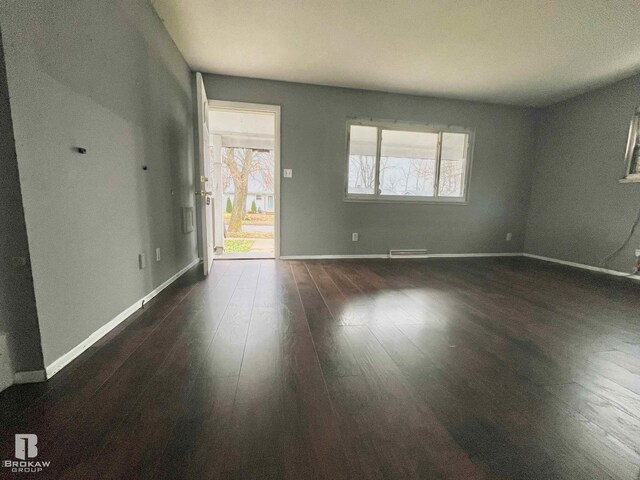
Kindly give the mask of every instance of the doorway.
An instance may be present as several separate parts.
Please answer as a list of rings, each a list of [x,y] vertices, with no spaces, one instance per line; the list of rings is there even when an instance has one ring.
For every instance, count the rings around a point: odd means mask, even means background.
[[[279,106],[233,102],[209,101],[210,161],[214,187],[214,225],[215,259],[277,258],[279,254],[279,218],[280,110]]]

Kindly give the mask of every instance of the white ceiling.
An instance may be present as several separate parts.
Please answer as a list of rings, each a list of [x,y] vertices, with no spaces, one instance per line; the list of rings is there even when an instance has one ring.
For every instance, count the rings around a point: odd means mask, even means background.
[[[318,84],[526,105],[545,105],[640,71],[640,3],[636,0],[150,0],[192,69],[205,72]]]

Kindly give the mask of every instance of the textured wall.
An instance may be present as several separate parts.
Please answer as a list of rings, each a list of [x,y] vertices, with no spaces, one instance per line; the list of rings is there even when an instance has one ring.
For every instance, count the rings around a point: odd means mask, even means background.
[[[628,79],[552,106],[540,112],[539,125],[537,132],[537,153],[526,239],[526,252],[594,266],[602,266],[602,259],[619,247],[629,232],[640,207],[640,183],[622,184],[617,181],[625,174],[624,157],[629,126],[634,110],[640,103],[640,75]],[[634,263],[634,248],[640,248],[640,231],[624,249],[607,263],[607,268],[630,273]]]
[[[0,37],[0,226],[0,390],[12,383],[14,371],[25,371],[42,370],[43,364],[36,308],[22,201],[6,77],[2,41]],[[24,259],[24,264],[20,263],[19,259]]]
[[[46,366],[79,344],[82,340],[196,258],[196,233],[181,234],[181,207],[194,205],[194,154],[191,75],[189,69],[152,8],[143,0],[87,1],[41,0],[19,1],[9,0],[0,3],[0,20],[3,34],[17,154],[44,358]],[[137,253],[146,252],[149,261],[146,269],[138,270]],[[162,248],[162,262],[155,263],[155,247]],[[77,154],[76,146],[86,147],[87,155]]]
[[[532,159],[534,111],[529,109],[441,99],[213,75],[204,75],[208,98],[281,105],[282,111],[281,167],[294,169],[294,178],[281,180],[282,211],[281,255],[360,254],[382,254],[393,248],[426,248],[432,253],[522,252]],[[352,203],[343,201],[346,154],[346,122],[349,117],[366,117],[432,124],[446,124],[475,128],[475,144],[468,205],[450,205],[383,203]],[[351,232],[360,232],[360,242],[351,242]],[[506,232],[513,232],[513,241],[505,242]]]

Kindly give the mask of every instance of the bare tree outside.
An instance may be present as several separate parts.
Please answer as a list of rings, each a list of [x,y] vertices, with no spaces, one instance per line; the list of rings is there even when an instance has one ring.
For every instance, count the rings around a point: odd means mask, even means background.
[[[423,195],[428,196],[433,194],[435,178],[435,159],[396,157],[389,156],[380,158],[380,184],[383,195]]]
[[[464,164],[460,161],[452,161],[444,160],[441,162],[439,183],[439,192],[440,196],[460,196],[462,193],[464,169]]]
[[[347,195],[377,198],[384,197],[414,197],[418,200],[433,197],[440,197],[460,199],[464,197],[469,137],[469,133],[444,131],[440,132],[403,130],[373,126],[351,125],[349,140],[349,157]],[[376,146],[376,139],[380,142]]]
[[[233,181],[234,193],[232,211],[228,229],[231,232],[242,232],[242,222],[246,214],[246,202],[250,177],[259,179],[266,188],[273,189],[274,184],[273,171],[274,162],[272,150],[259,150],[247,148],[222,147],[222,157],[224,168],[224,185],[230,185]]]
[[[350,155],[349,159],[350,165],[350,173],[349,178],[353,187],[363,189],[368,191],[373,189],[375,180],[375,157],[367,155]]]

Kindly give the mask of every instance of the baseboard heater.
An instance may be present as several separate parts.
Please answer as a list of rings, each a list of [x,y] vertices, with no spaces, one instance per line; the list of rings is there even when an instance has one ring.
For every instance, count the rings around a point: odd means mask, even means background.
[[[426,249],[393,249],[389,251],[389,258],[416,258],[429,256]]]

